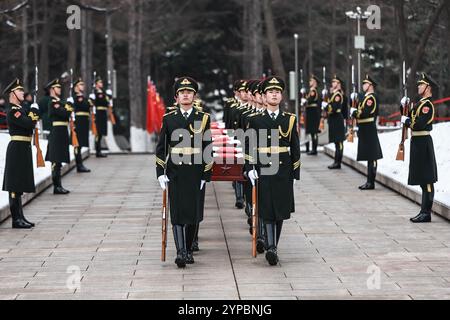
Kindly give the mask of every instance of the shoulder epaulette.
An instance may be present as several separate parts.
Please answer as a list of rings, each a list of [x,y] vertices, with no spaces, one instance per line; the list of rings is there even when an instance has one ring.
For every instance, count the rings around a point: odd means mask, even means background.
[[[174,114],[174,113],[178,111],[176,110],[172,110],[174,111],[171,111],[165,114],[164,117],[166,117],[166,116]]]

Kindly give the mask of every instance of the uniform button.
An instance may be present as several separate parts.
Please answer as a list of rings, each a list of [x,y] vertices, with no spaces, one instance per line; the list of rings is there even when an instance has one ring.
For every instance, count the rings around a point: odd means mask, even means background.
[[[281,135],[280,137],[279,135],[279,139],[282,139]]]
[[[189,137],[193,138],[195,136],[192,135]]]
[[[281,160],[280,162],[281,166],[283,163]]]
[[[271,139],[271,136],[269,134],[268,139]]]

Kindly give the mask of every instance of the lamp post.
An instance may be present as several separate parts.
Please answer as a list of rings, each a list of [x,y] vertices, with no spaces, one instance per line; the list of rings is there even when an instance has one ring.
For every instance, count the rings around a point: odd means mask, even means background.
[[[365,37],[361,35],[361,20],[363,20],[367,19],[371,16],[371,12],[362,12],[361,6],[356,8],[356,12],[352,11],[348,11],[345,13],[347,17],[351,19],[355,19],[357,23],[357,34],[355,37],[355,47],[358,51],[358,91],[361,91],[361,52],[365,47]]]

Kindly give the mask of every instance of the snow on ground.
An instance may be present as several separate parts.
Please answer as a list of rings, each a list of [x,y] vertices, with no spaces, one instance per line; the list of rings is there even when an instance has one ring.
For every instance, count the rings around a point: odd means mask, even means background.
[[[446,123],[440,123],[433,126],[432,136],[435,149],[438,171],[438,181],[435,185],[435,199],[450,207],[450,144],[447,138],[450,138],[450,122]],[[407,184],[408,179],[410,148],[410,138],[405,143],[405,162],[395,160],[398,148],[401,138],[401,130],[379,134],[380,141],[382,148],[384,158],[379,162],[377,171],[405,185]],[[358,140],[355,137],[355,142],[351,143],[345,142],[344,151],[344,155],[356,161]],[[420,192],[420,187],[416,186],[409,186],[407,188]],[[327,146],[334,151],[334,143]],[[361,162],[366,166],[368,162]]]
[[[10,139],[9,134],[5,133],[0,133],[0,190],[3,186],[4,171],[6,152]],[[33,153],[34,170],[35,180],[35,184],[37,185],[51,176],[51,162],[46,162],[46,168],[36,168],[36,149],[34,146],[32,147]],[[0,209],[8,205],[8,192],[0,191]],[[46,153],[48,140],[40,139],[40,144],[44,158]],[[70,150],[70,155],[72,161],[74,158],[73,149],[71,145]],[[87,150],[87,148],[83,148],[82,151],[83,152]]]

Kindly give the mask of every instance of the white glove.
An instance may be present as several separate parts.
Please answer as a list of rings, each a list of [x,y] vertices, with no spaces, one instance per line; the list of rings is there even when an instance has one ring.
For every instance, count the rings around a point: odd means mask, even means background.
[[[204,186],[206,182],[205,180],[201,180],[201,183],[200,190],[203,190]]]
[[[404,96],[401,100],[401,105],[404,106],[405,106],[405,105],[410,103],[410,99],[409,98],[405,96],[405,98]]]
[[[96,100],[96,95],[93,93],[92,92],[89,96],[90,99],[92,100]]]
[[[259,178],[258,174],[256,170],[252,170],[248,172],[247,171],[247,175],[251,181],[251,182],[253,186],[255,185],[255,181]]]
[[[324,110],[328,107],[328,103],[324,101],[322,101],[322,109]]]
[[[30,107],[30,109],[34,109],[33,108],[37,110],[39,110],[39,105],[37,103],[33,103]]]
[[[162,189],[165,190],[166,188],[167,183],[170,181],[168,177],[166,175],[162,175],[158,177],[158,180]]]
[[[113,94],[111,89],[107,89],[106,92],[106,93],[108,96],[112,96]]]
[[[306,89],[305,88],[301,88],[300,92],[301,92],[302,95],[305,95],[306,93]]]
[[[410,118],[405,116],[402,116],[401,119],[401,123],[404,124],[408,121],[410,120]]]
[[[74,104],[74,100],[73,97],[70,97],[65,101],[72,104]]]
[[[328,90],[327,89],[323,89],[322,92],[322,96],[324,96],[328,95]]]
[[[305,98],[302,98],[301,100],[301,104],[302,106],[306,105],[307,101]]]
[[[356,100],[358,98],[358,94],[355,92],[351,93],[351,94],[350,98],[351,96],[351,100]]]
[[[352,107],[350,110],[350,116],[353,117],[354,113],[358,110],[356,108]]]

